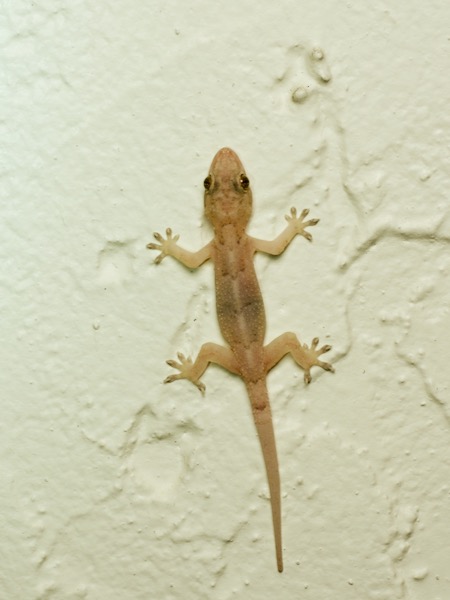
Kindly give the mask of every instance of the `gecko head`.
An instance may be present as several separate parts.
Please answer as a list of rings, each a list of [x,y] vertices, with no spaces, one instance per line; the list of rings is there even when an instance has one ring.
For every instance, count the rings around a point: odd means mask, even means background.
[[[236,224],[245,228],[250,218],[252,209],[252,194],[249,181],[244,168],[237,154],[229,148],[223,148],[218,151],[213,160],[208,175],[204,180],[205,194],[204,192],[205,214],[214,227],[229,224]]]

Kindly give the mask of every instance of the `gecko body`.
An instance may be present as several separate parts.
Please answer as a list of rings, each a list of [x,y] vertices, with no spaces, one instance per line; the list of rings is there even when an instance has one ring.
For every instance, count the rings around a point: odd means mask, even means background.
[[[277,454],[271,412],[266,383],[267,373],[289,352],[303,370],[305,383],[311,382],[310,369],[315,365],[332,372],[333,367],[318,357],[331,349],[327,344],[318,349],[318,339],[314,338],[310,347],[300,343],[296,335],[289,331],[264,346],[266,322],[263,301],[253,262],[254,255],[257,251],[273,255],[280,255],[297,234],[309,240],[313,238],[304,228],[318,224],[318,219],[304,220],[309,213],[306,209],[298,217],[294,207],[286,218],[288,225],[278,237],[271,241],[261,240],[248,235],[246,229],[252,213],[252,194],[248,177],[237,154],[229,148],[221,148],[214,157],[208,175],[204,181],[204,200],[205,214],[214,229],[214,238],[198,252],[190,252],[177,245],[179,236],[173,236],[170,229],[166,229],[166,238],[157,233],[153,234],[158,242],[148,244],[148,248],[161,251],[155,261],[159,263],[166,255],[171,255],[189,268],[196,268],[209,259],[214,264],[217,317],[222,334],[229,347],[208,343],[203,345],[195,361],[178,352],[179,363],[169,359],[168,364],[180,372],[166,377],[166,384],[178,379],[188,379],[204,393],[205,388],[200,378],[210,363],[216,363],[241,377],[247,390],[254,420],[262,451],[269,486],[278,572],[283,570],[281,519],[280,481]]]

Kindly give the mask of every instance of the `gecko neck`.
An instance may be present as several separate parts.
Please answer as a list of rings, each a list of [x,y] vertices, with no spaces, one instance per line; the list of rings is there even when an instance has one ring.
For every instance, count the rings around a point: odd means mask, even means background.
[[[231,223],[226,223],[214,224],[214,235],[215,239],[218,244],[227,246],[234,247],[239,244],[241,240],[247,237],[246,230],[246,226],[233,222]]]

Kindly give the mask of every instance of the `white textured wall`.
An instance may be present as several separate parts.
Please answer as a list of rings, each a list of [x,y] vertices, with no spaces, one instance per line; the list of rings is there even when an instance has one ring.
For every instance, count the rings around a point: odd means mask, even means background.
[[[19,0],[1,3],[1,163],[1,379],[0,598],[7,600],[174,600],[178,599],[443,600],[450,598],[450,370],[449,51],[450,9],[447,2],[276,1],[184,2]],[[221,341],[216,323],[211,265],[192,273],[169,259],[157,268],[145,247],[153,232],[171,226],[188,248],[199,248],[211,235],[202,215],[202,182],[214,153],[225,144],[238,151],[252,180],[256,207],[250,233],[270,239],[279,231],[290,206],[307,207],[320,219],[311,245],[298,238],[280,259],[256,258],[268,316],[268,339],[291,329],[307,342],[316,335],[332,346],[336,375],[315,371],[308,390],[292,360],[284,360],[269,377],[282,479],[285,573],[276,572],[267,488],[261,456],[242,382],[213,366],[205,376],[206,398],[187,382],[161,384],[170,370],[164,362],[180,350],[194,355],[204,341]]]

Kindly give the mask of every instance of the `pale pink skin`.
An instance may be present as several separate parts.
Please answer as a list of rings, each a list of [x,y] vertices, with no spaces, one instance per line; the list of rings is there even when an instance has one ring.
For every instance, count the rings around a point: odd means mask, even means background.
[[[206,216],[212,225],[214,232],[213,240],[197,252],[186,251],[177,244],[178,236],[173,236],[170,229],[166,230],[167,239],[156,233],[157,243],[150,243],[147,247],[161,251],[155,262],[159,262],[169,254],[189,268],[196,268],[209,259],[214,263],[217,316],[221,331],[229,347],[208,343],[204,344],[194,362],[180,353],[177,362],[169,359],[168,364],[180,372],[166,378],[166,384],[178,379],[188,379],[204,393],[205,387],[200,378],[210,363],[215,363],[241,377],[247,389],[264,459],[270,493],[277,566],[279,572],[283,571],[281,523],[280,481],[275,440],[265,376],[286,354],[290,354],[303,370],[305,383],[311,382],[310,369],[315,365],[329,371],[334,371],[329,363],[319,360],[319,356],[331,349],[327,344],[318,349],[318,338],[314,339],[310,347],[300,343],[295,333],[286,332],[265,346],[265,314],[263,301],[253,263],[253,256],[257,251],[273,255],[280,255],[297,234],[311,240],[311,234],[304,229],[317,224],[317,219],[303,221],[309,212],[305,209],[298,218],[294,207],[286,218],[288,225],[272,242],[249,237],[246,230],[252,211],[252,192],[243,166],[235,151],[223,147],[214,157],[205,184],[204,204]]]

